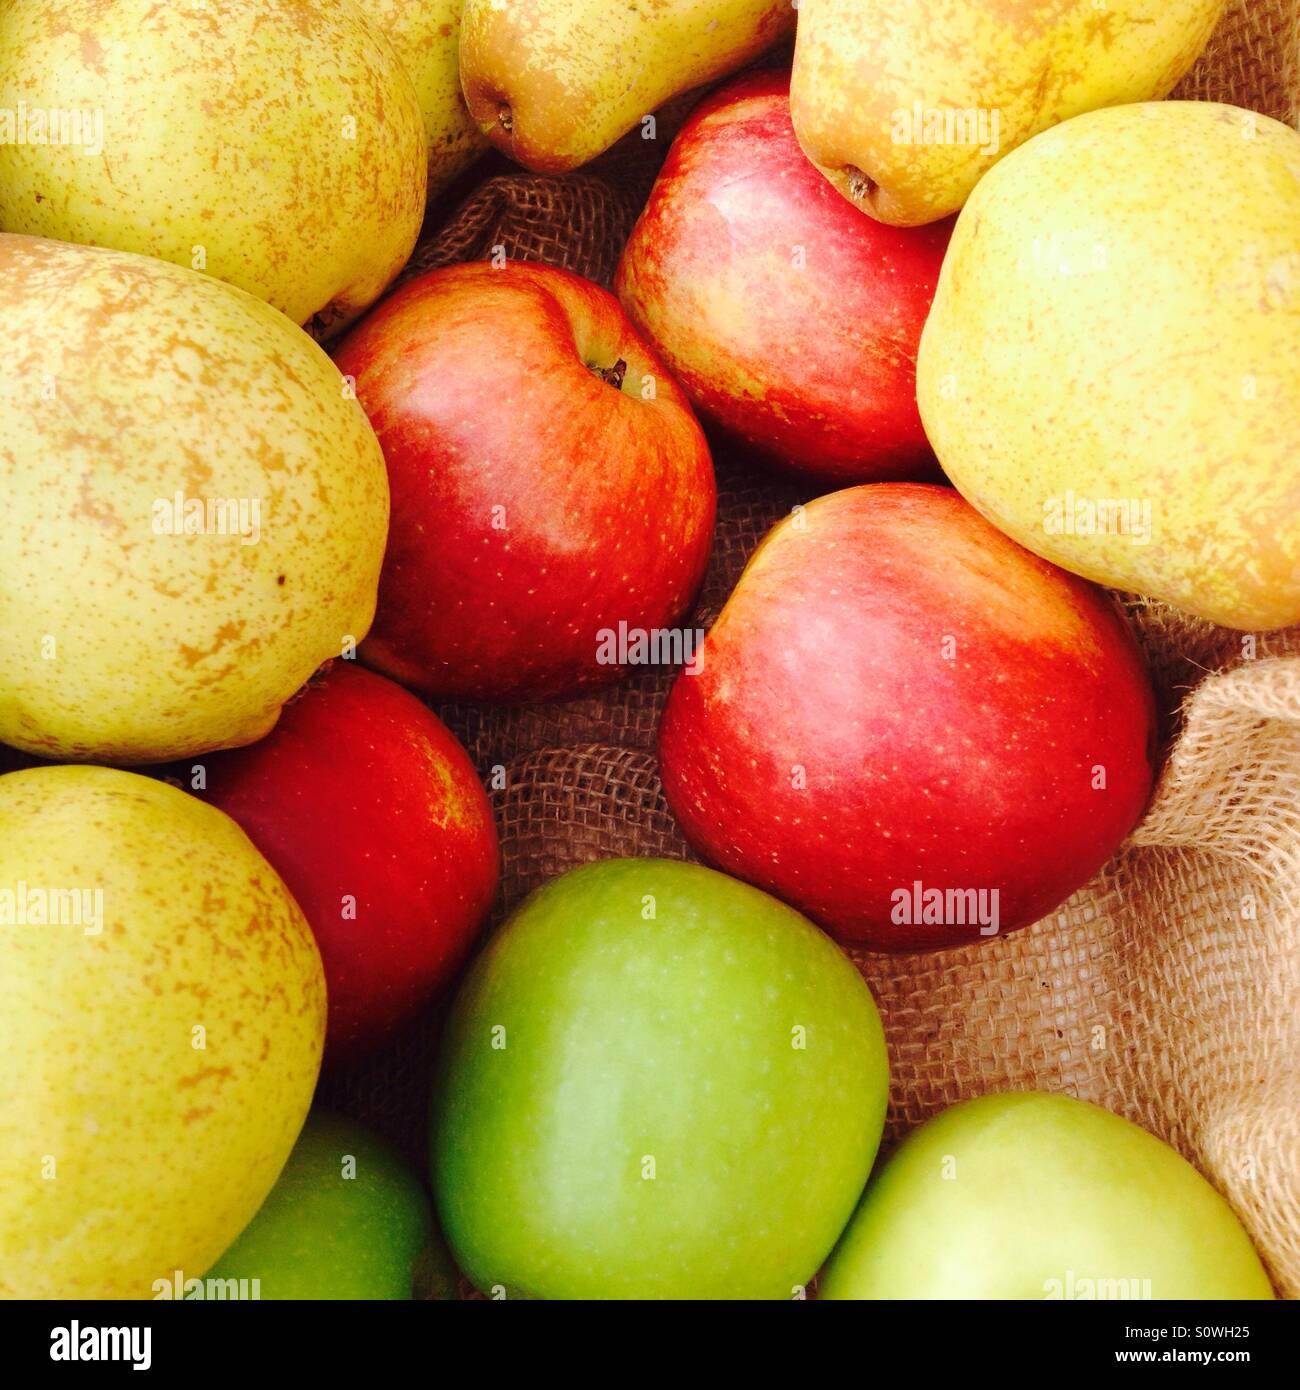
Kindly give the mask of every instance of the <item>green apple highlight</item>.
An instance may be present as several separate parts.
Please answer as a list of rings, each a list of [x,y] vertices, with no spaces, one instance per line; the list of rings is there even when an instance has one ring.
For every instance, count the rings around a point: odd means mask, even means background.
[[[1248,1237],[1228,1203],[1178,1153],[1143,1129],[1099,1107],[1062,1095],[1024,1092],[992,1095],[955,1105],[912,1132],[877,1171],[822,1277],[819,1296],[832,1300],[857,1299],[1271,1299],[1271,1284]]]
[[[246,1281],[263,1300],[410,1300],[417,1271],[423,1264],[447,1263],[429,1259],[434,1239],[428,1200],[418,1180],[386,1142],[353,1121],[318,1110],[310,1116],[279,1179],[254,1219],[208,1274],[208,1279]]]
[[[801,915],[756,889],[697,865],[627,858],[586,865],[548,883],[530,897],[491,941],[466,978],[449,1018],[433,1106],[432,1175],[441,1225],[461,1268],[481,1290],[552,1299],[682,1298],[789,1299],[811,1279],[843,1228],[866,1180],[880,1139],[889,1080],[883,1033],[871,994],[849,961]]]

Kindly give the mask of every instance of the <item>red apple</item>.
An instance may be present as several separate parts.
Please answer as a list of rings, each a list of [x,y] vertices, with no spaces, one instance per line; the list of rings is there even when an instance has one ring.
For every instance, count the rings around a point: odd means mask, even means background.
[[[762,72],[730,84],[700,106],[678,136],[621,260],[615,286],[632,319],[656,347],[705,420],[779,465],[837,483],[940,477],[919,418],[915,395],[915,358],[951,229],[951,221],[915,228],[891,227],[864,216],[840,195],[802,153],[790,124],[787,74]]]
[[[191,764],[172,768],[186,787],[232,816],[285,881],[312,925],[325,967],[328,1006],[326,1059],[334,1062],[354,1058],[377,1045],[446,983],[466,954],[494,896],[498,873],[498,839],[488,801],[469,758],[448,729],[415,697],[382,677],[346,662],[337,662],[284,709],[274,731],[259,743],[202,758],[207,789],[194,787]]]
[[[336,355],[378,434],[389,469],[393,517],[375,621],[362,653],[366,662],[431,696],[481,699],[544,698],[611,681],[620,670],[602,659],[603,634],[626,626],[648,632],[671,625],[685,612],[704,573],[717,498],[708,446],[681,390],[608,292],[564,270],[522,263],[475,263],[438,270],[408,283],[349,336]]]
[[[884,950],[913,950],[968,943],[1026,925],[1057,907],[1113,854],[1145,809],[1153,778],[1154,702],[1144,665],[1124,619],[1106,593],[1026,552],[991,526],[950,489],[918,484],[876,484],[824,496],[779,524],[760,546],[702,647],[701,671],[677,677],[661,722],[659,754],[667,799],[690,841],[715,864],[799,906],[842,940]]]

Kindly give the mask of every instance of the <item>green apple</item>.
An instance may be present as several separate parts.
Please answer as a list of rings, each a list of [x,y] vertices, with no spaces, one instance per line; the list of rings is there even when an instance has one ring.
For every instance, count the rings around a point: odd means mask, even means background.
[[[354,1121],[316,1110],[309,1117],[279,1179],[253,1220],[207,1275],[209,1280],[256,1280],[259,1298],[285,1300],[360,1300],[411,1299],[417,1270],[447,1266],[432,1230],[429,1201],[421,1185],[397,1153],[382,1139]]]
[[[799,1295],[831,1248],[853,1209],[879,1146],[889,1074],[882,1029],[870,992],[848,960],[800,914],[758,890],[698,865],[626,858],[586,865],[552,881],[531,896],[493,938],[464,981],[448,1021],[433,1106],[432,1175],[441,1224],[461,1268],[483,1292],[539,1298],[788,1298]]]
[[[820,1281],[820,1297],[830,1299],[1267,1299],[1273,1296],[1268,1276],[1233,1210],[1208,1182],[1174,1150],[1138,1126],[1099,1107],[1063,1095],[1023,1092],[987,1096],[952,1106],[911,1133],[876,1173]]]

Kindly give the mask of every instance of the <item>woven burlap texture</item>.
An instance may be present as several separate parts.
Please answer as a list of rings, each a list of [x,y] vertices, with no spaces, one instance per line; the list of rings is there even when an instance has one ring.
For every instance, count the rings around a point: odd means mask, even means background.
[[[914,957],[856,956],[881,1008],[893,1067],[889,1140],[956,1100],[1001,1089],[1032,1088],[1069,1092],[1127,1116],[1172,1143],[1224,1193],[1248,1226],[1283,1296],[1300,1297],[1300,629],[1251,638],[1187,618],[1163,604],[1127,597],[1128,611],[1146,652],[1165,717],[1169,748],[1151,809],[1120,855],[1058,911],[1021,933],[973,947]],[[653,753],[655,729],[672,672],[646,669],[615,688],[571,702],[504,709],[462,705],[441,708],[491,786],[503,845],[504,879],[495,920],[543,880],[580,862],[618,855],[690,856],[663,799]],[[407,274],[497,253],[566,266],[605,284],[687,102],[664,116],[655,143],[632,137],[586,170],[563,178],[492,172],[443,225],[430,229]],[[1300,11],[1291,0],[1259,0],[1230,7],[1205,54],[1175,96],[1230,101],[1294,123],[1300,111]],[[439,1019],[434,1008],[378,1058],[325,1083],[326,1098],[386,1130],[423,1167],[428,1079]],[[812,489],[758,473],[746,460],[719,457],[719,532],[695,622],[709,625],[764,531]]]

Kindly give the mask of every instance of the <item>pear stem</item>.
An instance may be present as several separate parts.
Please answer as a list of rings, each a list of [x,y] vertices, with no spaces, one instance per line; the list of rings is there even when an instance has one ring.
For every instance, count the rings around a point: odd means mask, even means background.
[[[849,165],[844,171],[847,177],[847,187],[850,197],[855,201],[859,202],[869,199],[876,190],[878,185],[872,178],[860,169]]]

